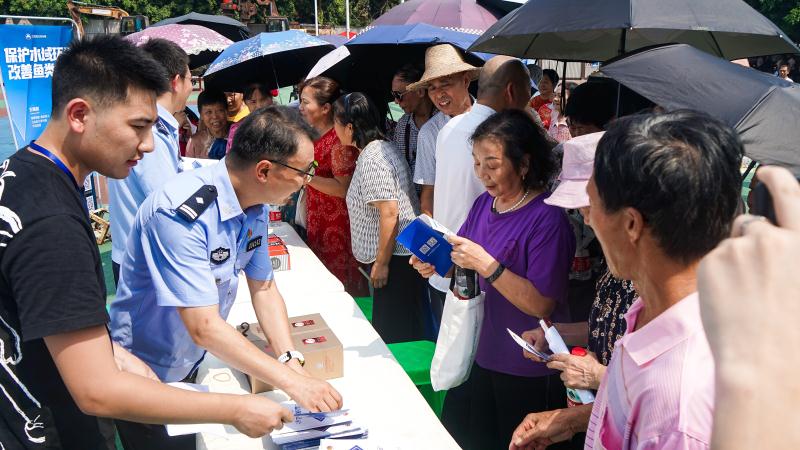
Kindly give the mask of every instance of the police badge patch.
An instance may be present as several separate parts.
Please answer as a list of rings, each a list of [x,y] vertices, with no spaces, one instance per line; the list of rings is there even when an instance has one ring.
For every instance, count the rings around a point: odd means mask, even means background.
[[[259,236],[247,242],[246,251],[249,252],[261,246],[262,242],[262,236]]]
[[[221,247],[219,247],[211,252],[210,261],[216,264],[221,264],[228,260],[230,256],[230,249]]]

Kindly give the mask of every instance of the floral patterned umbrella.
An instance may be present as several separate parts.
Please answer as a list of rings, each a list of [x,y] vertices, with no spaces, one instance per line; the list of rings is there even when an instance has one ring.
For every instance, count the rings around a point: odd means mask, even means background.
[[[171,24],[156,27],[152,27],[129,35],[125,38],[133,42],[138,46],[142,45],[151,39],[159,38],[174,42],[184,50],[190,57],[190,68],[195,68],[210,63],[222,52],[234,42],[211,29],[197,25]]]
[[[410,25],[422,23],[456,31],[480,35],[499,19],[503,14],[498,11],[488,9],[481,5],[475,0],[408,0],[395,6],[371,23],[370,27],[382,25]]]
[[[250,82],[260,82],[268,84],[272,89],[293,85],[303,80],[305,76],[320,58],[335,48],[332,44],[297,29],[280,32],[261,33],[249,39],[232,44],[210,65],[204,75],[205,86],[227,91],[238,91]]]

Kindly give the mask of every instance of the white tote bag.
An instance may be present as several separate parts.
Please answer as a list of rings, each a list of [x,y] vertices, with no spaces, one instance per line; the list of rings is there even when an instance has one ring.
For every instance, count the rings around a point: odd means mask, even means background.
[[[442,316],[442,321],[438,336],[430,373],[432,388],[436,391],[446,390],[457,386],[463,383],[468,379],[477,349],[480,332],[484,316],[484,309],[485,293],[481,292],[479,296],[468,300],[460,300],[448,289]]]

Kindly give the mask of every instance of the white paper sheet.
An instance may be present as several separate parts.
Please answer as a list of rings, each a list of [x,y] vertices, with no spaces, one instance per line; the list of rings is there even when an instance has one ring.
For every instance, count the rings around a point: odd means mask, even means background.
[[[511,330],[507,328],[508,332],[516,343],[525,350],[537,356],[546,362],[550,359],[550,355],[548,355],[536,349],[529,343],[522,338]]]

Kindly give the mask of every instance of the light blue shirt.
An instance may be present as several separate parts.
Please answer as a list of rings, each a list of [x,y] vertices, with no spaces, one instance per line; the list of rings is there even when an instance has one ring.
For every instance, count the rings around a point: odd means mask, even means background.
[[[226,319],[236,296],[239,271],[244,270],[247,277],[254,280],[271,280],[274,274],[268,252],[268,208],[264,205],[253,206],[242,212],[223,159],[218,164],[182,173],[147,198],[136,216],[121,269],[117,296],[110,309],[112,338],[150,366],[163,382],[171,382],[183,380],[202,358],[205,351],[193,343],[176,307],[200,307],[218,304],[221,317]],[[192,222],[177,213],[177,209],[204,185],[215,185],[218,195],[216,200]]]
[[[125,253],[128,236],[132,228],[135,216],[139,207],[149,195],[180,172],[180,153],[178,133],[179,124],[170,112],[161,105],[157,105],[158,113],[158,119],[152,130],[154,141],[154,151],[144,155],[137,165],[133,167],[129,176],[122,180],[109,179],[108,187],[109,191],[109,211],[112,217],[111,223],[112,245],[112,261],[121,264]]]

